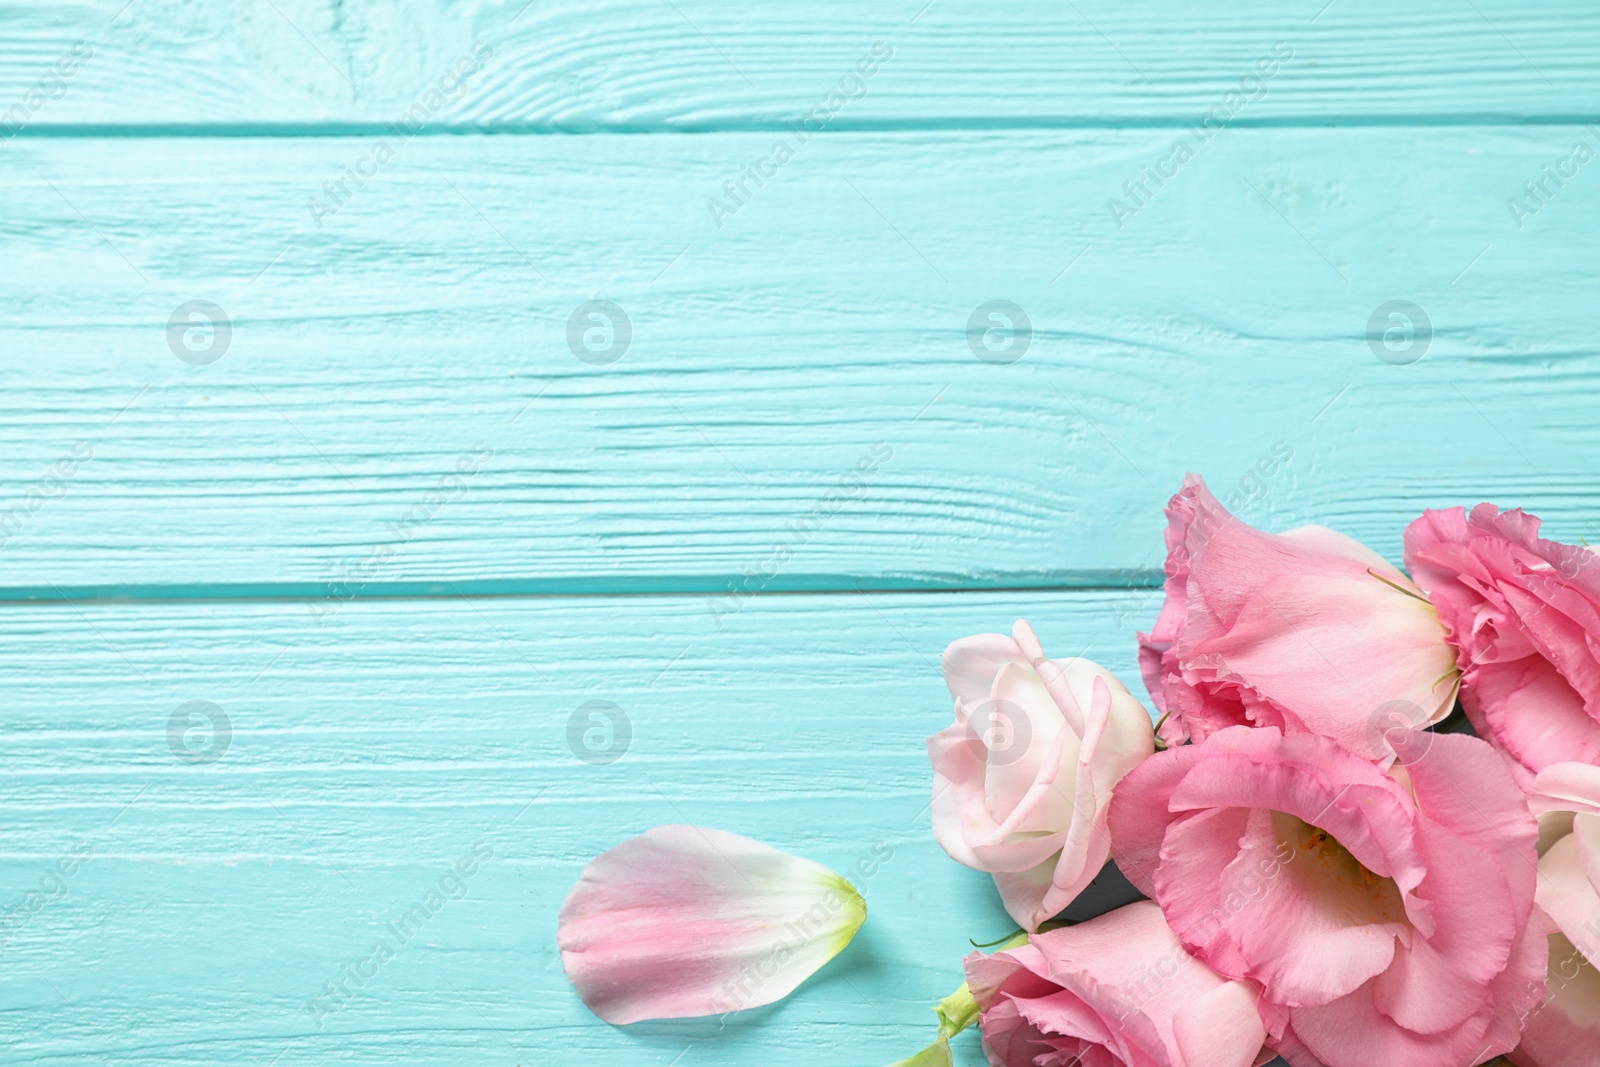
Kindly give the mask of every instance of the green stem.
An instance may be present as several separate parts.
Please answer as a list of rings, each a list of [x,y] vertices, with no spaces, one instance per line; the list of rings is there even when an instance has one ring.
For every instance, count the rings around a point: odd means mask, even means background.
[[[1020,928],[993,941],[985,943],[979,943],[969,938],[969,942],[974,948],[982,950],[991,948],[1002,945],[1003,943],[1012,941],[1024,932]]]

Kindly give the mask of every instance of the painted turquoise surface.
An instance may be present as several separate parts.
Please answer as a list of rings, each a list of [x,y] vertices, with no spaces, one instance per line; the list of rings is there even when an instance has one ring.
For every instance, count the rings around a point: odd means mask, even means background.
[[[1161,505],[1191,469],[1264,527],[1326,522],[1396,558],[1402,526],[1424,506],[1525,505],[1565,541],[1599,537],[1595,225],[1600,209],[1600,11],[1571,2],[1124,4],[495,0],[95,0],[47,5],[0,3],[0,868],[0,1002],[0,1063],[212,1064],[885,1064],[924,1046],[965,951],[1011,928],[985,877],[946,860],[930,837],[924,740],[949,714],[937,658],[950,639],[1031,618],[1052,652],[1093,656],[1137,686],[1133,636],[1160,607]],[[845,869],[877,846],[893,854],[864,888],[871,916],[854,944],[786,1002],[729,1019],[609,1027],[587,1014],[565,981],[554,947],[555,912],[586,858],[628,836],[672,820],[718,825]],[[415,939],[346,997],[326,990],[466,854],[479,868]],[[585,762],[569,743],[569,722],[596,700],[628,717],[627,748],[614,763]],[[598,359],[569,328],[575,309],[601,299],[626,310],[633,333],[619,360]],[[1027,314],[1026,351],[984,349],[979,308],[1001,299]],[[770,173],[730,203],[726,186],[762,159]],[[821,105],[836,113],[804,139],[791,124]],[[982,1059],[968,1034],[956,1062]]]

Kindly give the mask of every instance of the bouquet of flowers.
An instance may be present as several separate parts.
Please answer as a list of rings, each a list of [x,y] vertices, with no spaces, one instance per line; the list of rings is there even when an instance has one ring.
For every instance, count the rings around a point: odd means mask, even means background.
[[[929,739],[934,837],[953,860],[989,874],[1019,933],[964,960],[966,983],[936,1006],[939,1035],[904,1065],[950,1065],[949,1038],[975,1023],[994,1067],[1253,1067],[1279,1055],[1294,1067],[1474,1067],[1502,1057],[1518,1067],[1600,1067],[1600,555],[1540,538],[1537,518],[1488,505],[1426,512],[1404,531],[1406,574],[1361,544],[1320,526],[1269,535],[1232,516],[1193,475],[1167,506],[1165,605],[1138,647],[1142,677],[1159,722],[1121,680],[1087,659],[1048,659],[1030,625],[954,641],[942,657],[955,721]],[[565,903],[558,936],[565,968],[587,1005],[610,1023],[731,1012],[783,998],[848,944],[866,914],[849,880],[821,866],[723,831],[669,825],[622,844],[591,862]],[[1062,918],[1093,887],[1125,881],[1131,900],[1093,917]]]

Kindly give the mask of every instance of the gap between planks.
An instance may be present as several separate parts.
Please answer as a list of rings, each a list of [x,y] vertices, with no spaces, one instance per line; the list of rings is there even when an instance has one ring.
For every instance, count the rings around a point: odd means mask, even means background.
[[[174,138],[286,139],[367,137],[396,134],[393,124],[377,122],[348,123],[269,123],[33,124],[15,132],[7,139]],[[1194,115],[1132,117],[1089,116],[938,117],[895,120],[833,121],[820,133],[918,133],[1158,129],[1185,130],[1194,125]],[[1582,126],[1600,121],[1600,112],[1532,115],[1487,112],[1456,115],[1420,113],[1382,115],[1333,113],[1322,115],[1230,119],[1228,128],[1257,129],[1390,128],[1446,128],[1476,126]],[[554,124],[532,123],[439,124],[406,134],[407,139],[462,136],[587,136],[683,134],[791,133],[789,124],[756,118],[748,121]]]
[[[151,585],[17,587],[0,588],[0,606],[152,604],[203,602],[282,603],[334,600],[535,599],[733,597],[731,577],[674,577],[643,581],[635,578],[608,588],[602,579],[416,581],[373,583],[355,593],[330,592],[326,583],[209,584],[186,587]],[[804,575],[786,579],[780,587],[742,592],[737,599],[791,596],[847,596],[897,594],[1045,594],[1067,592],[1116,592],[1160,589],[1164,581],[1160,569],[1132,569],[1121,572],[1085,572],[1041,582],[1012,583],[942,582],[935,578],[857,581],[837,576],[820,576],[811,584]]]

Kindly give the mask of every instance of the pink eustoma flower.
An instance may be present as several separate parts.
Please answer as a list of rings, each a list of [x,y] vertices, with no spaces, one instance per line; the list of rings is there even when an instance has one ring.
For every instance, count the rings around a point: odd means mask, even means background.
[[[1186,951],[1154,903],[1139,901],[1078,925],[1032,935],[1027,944],[991,955],[973,954],[966,959],[967,980],[979,1008],[984,1048],[992,1067],[1083,1064],[1089,1067],[1250,1067],[1271,1057],[1263,1052],[1265,1030],[1249,986],[1220,977]]]
[[[1537,900],[1549,928],[1549,951],[1544,998],[1526,1017],[1521,1045],[1507,1057],[1519,1067],[1600,1067],[1600,766],[1568,762],[1551,765],[1537,775],[1529,803],[1540,816],[1542,852]]]
[[[956,641],[943,654],[944,675],[954,700],[954,724],[927,740],[934,775],[932,814],[934,835],[947,854],[962,864],[992,874],[1009,915],[1030,932],[1063,909],[1101,872],[1111,848],[1104,815],[1116,782],[1155,750],[1150,714],[1109,671],[1086,659],[1047,660],[1029,624],[1018,620],[1011,635],[983,634]]]
[[[1269,726],[1330,737],[1354,753],[1387,762],[1395,756],[1395,738],[1445,718],[1455,705],[1455,656],[1434,608],[1404,574],[1365,546],[1329,529],[1309,525],[1279,535],[1259,531],[1230,514],[1192,473],[1168,505],[1165,602],[1151,633],[1140,635],[1142,672],[1154,703],[1169,716],[1161,735],[1170,741],[1199,740],[1233,725]]]
[[[1539,520],[1518,510],[1500,512],[1491,504],[1480,504],[1468,513],[1462,508],[1427,511],[1410,525],[1405,536],[1407,565],[1435,604],[1457,650],[1462,674],[1462,704],[1477,733],[1526,770],[1524,785],[1540,770],[1560,761],[1600,762],[1600,557],[1590,550],[1540,538]]]
[[[1295,1067],[1461,1067],[1482,1062],[1516,1047],[1521,1016],[1537,999],[1547,960],[1544,931],[1530,920],[1534,904],[1537,824],[1504,762],[1484,741],[1461,735],[1433,735],[1421,759],[1385,770],[1323,737],[1235,726],[1215,733],[1204,742],[1160,752],[1124,778],[1112,800],[1110,822],[1118,863],[1134,885],[1153,898],[1183,942],[1221,975],[1256,985],[1273,1046]]]
[[[865,918],[865,903],[852,885],[830,869],[733,833],[671,824],[655,828],[604,853],[589,864],[566,899],[559,917],[558,944],[566,973],[590,1010],[609,1023],[723,1014],[774,1002],[789,993],[848,945]]]

